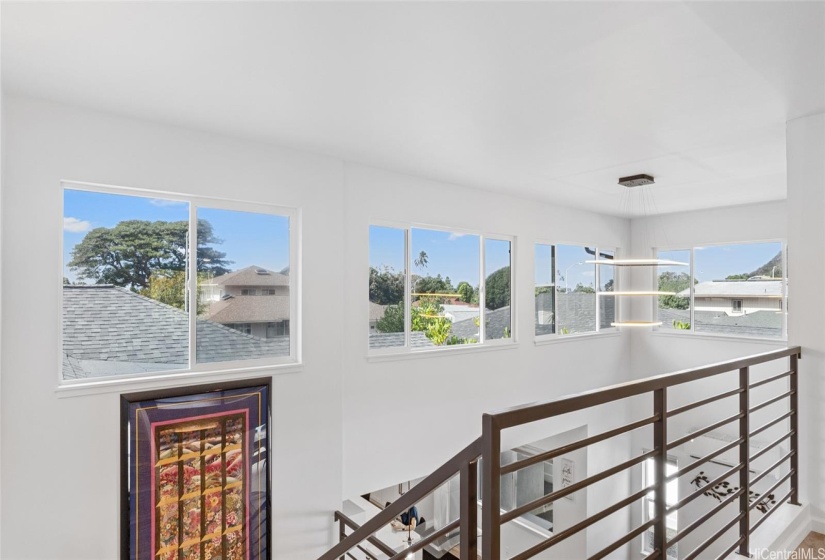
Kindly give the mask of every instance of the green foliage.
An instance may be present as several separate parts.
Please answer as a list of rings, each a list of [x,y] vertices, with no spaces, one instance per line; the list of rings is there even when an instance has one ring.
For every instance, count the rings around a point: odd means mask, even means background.
[[[478,342],[478,340],[474,338],[460,338],[454,335],[452,335],[446,339],[445,344],[448,345],[474,344]]]
[[[185,271],[165,271],[155,270],[150,278],[148,287],[140,291],[142,295],[182,310],[186,309],[186,275]],[[201,315],[206,311],[208,304],[200,302],[200,298],[198,298],[198,314]],[[199,275],[199,280],[202,281],[206,275]],[[198,291],[200,296],[201,286],[199,281]]]
[[[690,330],[691,326],[690,322],[679,321],[679,320],[674,319],[672,322],[673,327],[678,330]]]
[[[769,261],[760,267],[746,275],[749,278],[755,276],[763,276],[779,278],[783,278],[782,259],[782,253],[781,251]]]
[[[184,271],[186,266],[186,249],[188,221],[171,222],[161,221],[126,220],[111,228],[99,227],[88,232],[81,242],[73,248],[69,268],[77,272],[78,279],[89,279],[98,284],[111,284],[137,291],[149,288],[150,277],[157,271]],[[210,245],[222,243],[214,234],[211,224],[205,220],[198,220],[197,270],[219,275],[231,271],[225,266],[232,262],[225,259],[226,254],[214,249]]]
[[[485,280],[486,298],[485,304],[488,309],[493,310],[510,305],[511,288],[510,275],[510,265],[499,269],[490,274]]]
[[[507,339],[511,338],[511,333],[510,328],[505,326],[503,332],[503,338]]]
[[[396,272],[390,267],[383,266],[380,270],[370,266],[369,289],[369,300],[377,304],[386,305],[396,304],[404,300],[404,294],[405,278],[403,272]]]
[[[564,335],[570,334],[570,329],[566,327],[560,327],[557,334]]]
[[[608,282],[606,282],[604,287],[604,291],[612,292],[614,289],[614,279],[611,278]]]
[[[749,280],[747,279],[751,277],[747,274],[731,274],[733,275],[729,275],[724,279],[727,280]]]
[[[376,323],[376,331],[383,333],[389,333],[404,332],[404,307],[403,303],[398,303],[400,304],[389,305],[385,308],[384,315]]]
[[[595,293],[595,289],[591,286],[586,286],[578,282],[576,286],[572,293]]]
[[[457,291],[460,296],[460,300],[466,303],[471,303],[474,295],[474,289],[467,281],[463,281],[458,284]]]
[[[686,289],[690,286],[690,275],[685,272],[679,272],[667,271],[659,274],[658,283],[658,290],[678,293]],[[662,308],[667,308],[684,310],[689,308],[689,298],[670,295],[671,296],[659,296],[659,306]]]
[[[451,321],[445,317],[438,317],[429,320],[426,326],[425,335],[436,345],[442,345],[447,340],[450,335],[451,327]]]
[[[416,268],[426,268],[428,264],[428,256],[426,252],[421,250],[418,257],[414,260],[414,264]]]
[[[455,293],[455,288],[453,287],[449,278],[443,279],[439,273],[436,277],[429,276],[423,277],[414,277],[413,286],[413,292],[418,293],[430,293],[434,294]],[[440,304],[444,298],[437,298]]]

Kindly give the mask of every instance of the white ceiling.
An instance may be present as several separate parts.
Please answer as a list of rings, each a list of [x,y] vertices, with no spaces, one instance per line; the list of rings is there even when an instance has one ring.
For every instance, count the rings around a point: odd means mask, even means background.
[[[4,92],[55,100],[177,125],[267,141],[448,182],[619,215],[642,215],[785,198],[784,121],[825,110],[825,2],[501,3],[240,3],[234,2],[2,3],[2,67]],[[616,185],[617,177],[640,173],[655,175],[652,204]]]

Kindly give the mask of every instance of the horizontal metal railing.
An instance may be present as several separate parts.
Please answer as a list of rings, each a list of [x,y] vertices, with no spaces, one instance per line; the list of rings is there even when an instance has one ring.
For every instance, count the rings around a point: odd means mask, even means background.
[[[654,550],[646,558],[664,560],[668,549],[683,541],[701,526],[712,521],[715,532],[680,558],[697,558],[735,526],[739,533],[719,559],[734,551],[747,555],[750,534],[784,502],[798,504],[798,362],[801,352],[800,347],[792,347],[698,368],[621,384],[547,402],[522,406],[483,415],[483,473],[482,558],[494,560],[500,559],[501,526],[529,512],[623,472],[650,459],[654,459],[655,483],[513,556],[517,560],[526,560],[554,546],[652,493],[655,515],[588,558],[592,560],[603,558],[653,528]],[[654,434],[648,451],[606,469],[505,512],[500,509],[501,476],[652,425]],[[502,431],[509,429],[635,397],[652,399],[653,415],[503,466],[500,462]],[[668,452],[702,435],[731,426],[739,434],[734,440],[684,466],[668,477],[665,473]],[[724,472],[670,506],[666,503],[666,485],[733,450],[738,450],[739,461]],[[737,371],[740,379],[736,388],[674,408],[668,408],[668,389]],[[728,479],[736,480],[738,488],[720,497],[718,503],[668,538],[667,517]],[[686,434],[668,435],[668,419],[724,400],[738,401],[731,414]],[[790,452],[751,479],[751,463],[781,443],[790,439]],[[791,424],[786,433],[758,452],[750,455],[751,438],[779,425],[784,420]],[[789,370],[758,381],[750,382],[750,367],[789,358]],[[751,414],[782,402],[788,402],[788,411],[757,427],[750,426]],[[788,378],[790,387],[751,406],[751,390]],[[791,468],[758,498],[752,499],[751,487],[787,463]],[[765,499],[789,481],[791,490],[781,499],[768,499],[771,507],[767,508]],[[732,507],[737,509],[736,517],[723,523],[716,518]],[[766,512],[751,525],[751,511],[758,507]]]
[[[486,560],[500,560],[501,526],[525,514],[578,492],[653,458],[656,482],[513,555],[512,560],[528,560],[652,494],[656,514],[590,556],[589,560],[600,560],[653,528],[654,551],[645,558],[665,560],[667,550],[713,519],[714,533],[680,558],[697,558],[735,526],[739,533],[717,558],[721,559],[735,551],[747,555],[750,534],[787,501],[798,506],[798,362],[802,349],[791,347],[694,369],[634,381],[571,396],[483,415],[481,436],[361,527],[340,512],[335,513],[341,541],[318,559],[355,558],[350,551],[359,550],[371,559],[378,553],[392,560],[403,559],[459,528],[461,560],[476,560],[478,552]],[[653,436],[647,451],[560,488],[508,511],[501,511],[501,477],[652,425]],[[652,399],[652,415],[502,466],[502,431],[634,397]],[[460,518],[399,550],[375,538],[375,533],[457,474],[460,478]],[[703,434],[735,424],[738,436],[666,477],[667,452]],[[738,462],[673,504],[666,504],[666,485],[734,450],[738,450]],[[669,410],[668,390],[676,386],[738,371],[738,387]],[[669,436],[667,420],[725,399],[738,401],[734,413],[688,434]],[[739,487],[719,498],[719,503],[668,538],[666,518],[727,479],[735,479]],[[789,358],[789,370],[751,383],[750,367]],[[786,420],[790,428],[756,453],[750,454],[751,438],[774,427]],[[751,414],[787,400],[789,410],[756,428],[750,426]],[[791,450],[752,478],[752,463],[786,441]],[[751,406],[751,390],[787,378],[789,387]],[[750,488],[788,463],[788,471],[755,500]],[[478,460],[482,459],[482,481],[481,550],[477,544]],[[737,515],[724,523],[716,517],[735,507]],[[775,492],[788,482],[791,489],[780,499],[773,498]],[[764,513],[752,524],[751,511],[756,509]]]

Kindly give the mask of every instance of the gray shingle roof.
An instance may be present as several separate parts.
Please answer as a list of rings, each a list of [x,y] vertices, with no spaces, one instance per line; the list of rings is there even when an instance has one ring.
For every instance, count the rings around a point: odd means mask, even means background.
[[[183,311],[122,288],[106,285],[89,286],[63,286],[63,370],[65,379],[184,368],[188,367],[188,315]],[[249,336],[208,320],[197,319],[197,358],[199,362],[216,362],[234,359],[249,359],[289,355],[289,337],[266,339]]]
[[[268,295],[266,296],[238,296],[211,303],[207,309],[206,316],[209,320],[222,324],[235,323],[250,323],[282,321],[289,318],[290,304],[288,295]]]
[[[696,332],[718,334],[773,338],[780,338],[782,334],[782,314],[772,311],[759,311],[742,315],[728,316],[724,312],[702,311],[696,311],[694,316]],[[658,316],[664,328],[670,328],[675,320],[681,321],[686,323],[690,322],[690,310],[659,309]]]
[[[369,304],[369,321],[372,322],[380,320],[383,317],[387,307],[387,305],[383,305],[370,301]]]
[[[257,266],[250,266],[233,272],[218,276],[213,278],[209,284],[213,284],[227,286],[289,286],[289,276]],[[258,274],[259,270],[264,271],[269,274]]]

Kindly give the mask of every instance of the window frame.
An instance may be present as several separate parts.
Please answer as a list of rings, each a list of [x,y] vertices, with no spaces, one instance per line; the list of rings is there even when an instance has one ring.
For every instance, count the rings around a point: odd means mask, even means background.
[[[263,202],[255,202],[150,189],[65,180],[59,182],[60,198],[58,217],[61,223],[57,273],[58,307],[57,311],[58,343],[55,351],[58,389],[68,388],[101,387],[131,383],[141,384],[146,383],[161,384],[181,376],[202,378],[218,376],[222,378],[235,377],[240,373],[267,370],[291,369],[302,364],[301,294],[302,280],[300,265],[301,261],[301,214],[300,209]],[[189,276],[188,297],[189,309],[188,368],[172,368],[149,372],[117,375],[107,375],[82,379],[63,379],[63,302],[64,236],[62,228],[65,194],[69,190],[153,199],[157,198],[188,203],[188,245],[197,248],[197,230],[198,210],[202,208],[273,215],[287,218],[289,222],[290,314],[290,328],[296,324],[295,332],[290,332],[289,356],[204,363],[197,363],[196,349],[197,312],[191,312],[198,309],[197,270],[197,259],[187,258],[187,272]]]
[[[689,255],[690,295],[689,299],[690,329],[671,329],[660,326],[652,328],[654,333],[669,336],[685,336],[708,337],[716,339],[734,339],[746,341],[780,342],[787,342],[788,338],[788,248],[786,239],[771,238],[754,240],[705,243],[688,246],[658,247],[653,247],[653,255],[657,256],[662,252],[687,251]],[[782,332],[780,337],[751,336],[735,333],[722,334],[695,330],[695,253],[697,248],[743,245],[766,244],[779,243],[782,254],[782,265],[783,271],[779,309],[782,315]],[[652,267],[651,274],[651,286],[658,287],[658,267]],[[658,320],[659,315],[658,298],[652,298],[652,316]],[[731,297],[731,310],[735,300]]]
[[[595,252],[593,260],[597,259],[601,251],[612,251],[614,258],[621,258],[621,249],[616,246],[606,246],[602,244],[589,244],[578,242],[550,242],[539,239],[533,242],[533,255],[534,273],[532,281],[533,287],[533,329],[534,339],[537,344],[562,340],[568,340],[583,337],[611,335],[620,333],[618,327],[612,326],[601,328],[601,307],[599,303],[599,294],[601,286],[601,273],[602,265],[593,264],[594,272],[594,284],[596,292],[595,307],[595,329],[591,331],[567,334],[560,334],[558,327],[558,300],[556,270],[552,270],[552,285],[554,294],[553,301],[553,317],[554,333],[548,334],[536,334],[535,327],[535,290],[538,286],[535,282],[535,249],[537,245],[547,246],[552,248],[553,267],[556,268],[557,250],[558,246],[577,247],[582,249],[593,248]],[[613,283],[613,291],[621,291],[621,276],[618,269],[614,266]],[[621,297],[611,296],[614,301],[614,319],[620,318]]]
[[[367,225],[367,250],[369,254],[369,227],[377,227],[401,230],[404,234],[404,346],[370,348],[370,332],[366,338],[366,350],[368,358],[426,355],[436,352],[460,352],[472,349],[489,349],[495,347],[513,348],[518,344],[516,301],[516,250],[517,240],[516,236],[492,233],[484,233],[479,230],[414,222],[403,222],[371,219]],[[479,248],[479,339],[478,343],[435,346],[420,348],[411,348],[411,344],[412,254],[412,233],[414,229],[478,236]],[[511,325],[510,338],[486,339],[486,328],[484,324],[486,308],[481,302],[486,301],[485,272],[485,242],[488,239],[510,242],[510,315]],[[363,321],[369,325],[369,305],[367,304],[363,313]],[[368,261],[365,271],[371,266]]]

